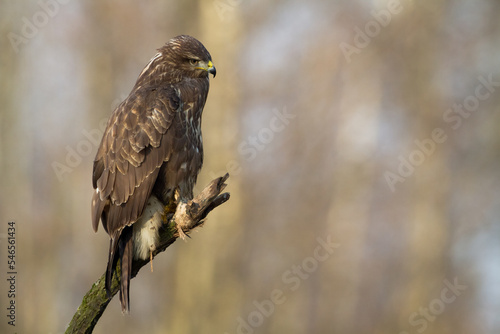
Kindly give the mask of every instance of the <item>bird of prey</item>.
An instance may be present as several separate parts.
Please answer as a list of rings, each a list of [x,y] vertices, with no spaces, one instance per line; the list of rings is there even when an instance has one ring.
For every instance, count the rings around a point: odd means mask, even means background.
[[[152,258],[152,253],[159,244],[159,231],[165,206],[173,204],[180,205],[193,198],[193,188],[203,161],[201,126],[202,113],[209,89],[209,74],[217,75],[209,53],[202,43],[190,36],[182,35],[171,39],[158,51],[141,72],[130,94],[114,111],[109,120],[93,164],[92,226],[97,232],[99,220],[110,237],[109,255],[106,276],[106,290],[110,293],[111,281],[119,258],[121,262],[120,297],[122,312],[127,313],[129,309],[129,288],[133,258],[140,259]]]

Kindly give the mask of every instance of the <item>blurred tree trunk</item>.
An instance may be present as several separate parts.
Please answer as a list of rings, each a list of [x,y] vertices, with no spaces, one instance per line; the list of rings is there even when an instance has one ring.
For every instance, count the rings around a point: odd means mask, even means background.
[[[447,145],[436,143],[435,151],[430,156],[425,156],[422,164],[415,167],[415,171],[404,184],[399,184],[394,196],[401,192],[406,192],[412,203],[408,213],[408,229],[407,236],[408,248],[404,277],[406,278],[400,290],[396,290],[403,298],[400,323],[403,329],[412,328],[409,323],[409,316],[423,307],[429,307],[429,303],[436,298],[440,298],[444,278],[453,279],[447,276],[448,270],[450,224],[446,212],[450,172],[447,166]],[[438,1],[428,6],[418,6],[410,13],[415,19],[413,24],[406,27],[408,35],[414,37],[411,46],[402,47],[400,56],[404,58],[414,56],[411,65],[407,66],[406,75],[401,81],[405,83],[401,92],[408,111],[407,122],[410,127],[408,142],[408,150],[402,155],[409,159],[409,155],[421,149],[415,146],[414,141],[430,140],[433,129],[442,126],[442,113],[447,102],[440,99],[428,83],[432,82],[437,68],[432,60],[435,54],[429,54],[429,50],[436,50],[435,46],[440,43],[440,36],[432,33],[438,30],[446,5],[446,1]],[[442,320],[429,325],[432,333],[452,333]],[[421,22],[425,22],[427,34],[416,35],[412,32],[421,29]]]
[[[239,304],[242,287],[235,266],[239,258],[239,250],[238,246],[242,228],[240,221],[241,193],[239,189],[240,177],[227,164],[235,158],[235,144],[238,139],[239,89],[238,72],[241,68],[239,49],[241,26],[237,8],[230,14],[235,16],[230,22],[223,20],[212,3],[208,7],[206,2],[196,1],[197,5],[193,11],[199,13],[197,30],[201,33],[196,36],[207,48],[211,53],[217,72],[216,78],[210,78],[210,90],[203,115],[204,165],[197,184],[202,185],[214,176],[227,171],[231,174],[228,190],[233,195],[229,205],[214,212],[209,219],[217,226],[209,224],[202,233],[194,235],[182,249],[174,270],[176,274],[177,288],[172,305],[172,313],[165,325],[169,332],[177,333],[214,332],[221,332],[224,327],[230,328],[234,325],[233,306]],[[229,240],[224,235],[232,236]]]

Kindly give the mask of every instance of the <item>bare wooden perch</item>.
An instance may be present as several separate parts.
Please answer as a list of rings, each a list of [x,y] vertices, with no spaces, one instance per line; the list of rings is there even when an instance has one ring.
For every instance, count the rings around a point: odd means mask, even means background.
[[[230,174],[226,174],[210,182],[201,193],[183,207],[179,206],[175,212],[171,211],[167,213],[166,222],[163,229],[160,233],[161,244],[153,253],[153,257],[162,252],[180,237],[176,226],[180,226],[185,234],[189,234],[191,230],[203,224],[205,219],[210,211],[227,201],[230,197],[229,193],[221,193],[226,186],[225,182],[228,178]],[[105,287],[105,273],[93,284],[91,289],[86,294],[66,330],[65,334],[82,333],[91,333],[109,303],[113,297],[119,290],[120,286],[119,279],[121,270],[120,265],[120,261],[118,261],[116,270],[117,274],[114,275],[111,287],[111,296],[107,295]],[[140,269],[150,261],[144,260],[134,261],[132,267],[132,279],[136,276]]]

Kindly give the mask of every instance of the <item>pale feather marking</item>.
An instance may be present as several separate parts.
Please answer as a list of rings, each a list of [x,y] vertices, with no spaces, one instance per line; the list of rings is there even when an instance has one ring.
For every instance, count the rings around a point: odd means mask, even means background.
[[[158,58],[162,56],[162,53],[160,52],[158,52],[149,62],[145,67],[141,73],[140,73],[139,77],[143,75],[144,72],[148,70],[152,63]]]

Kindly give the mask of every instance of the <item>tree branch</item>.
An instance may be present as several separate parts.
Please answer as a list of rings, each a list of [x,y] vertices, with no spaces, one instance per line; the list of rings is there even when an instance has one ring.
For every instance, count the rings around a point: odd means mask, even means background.
[[[221,193],[226,186],[225,181],[229,178],[229,173],[211,181],[199,195],[182,207],[179,205],[173,210],[166,208],[166,222],[160,232],[160,245],[153,253],[153,257],[162,252],[179,238],[178,227],[182,228],[183,232],[188,235],[195,228],[203,224],[209,212],[228,200],[230,196],[229,193]],[[84,333],[88,334],[91,333],[114,295],[119,291],[120,285],[119,279],[121,271],[121,264],[119,260],[116,269],[116,275],[113,276],[111,287],[111,296],[107,295],[105,287],[105,273],[93,284],[91,289],[86,294],[66,330],[65,334]],[[132,278],[134,278],[142,267],[150,262],[148,260],[134,260],[132,267]]]

